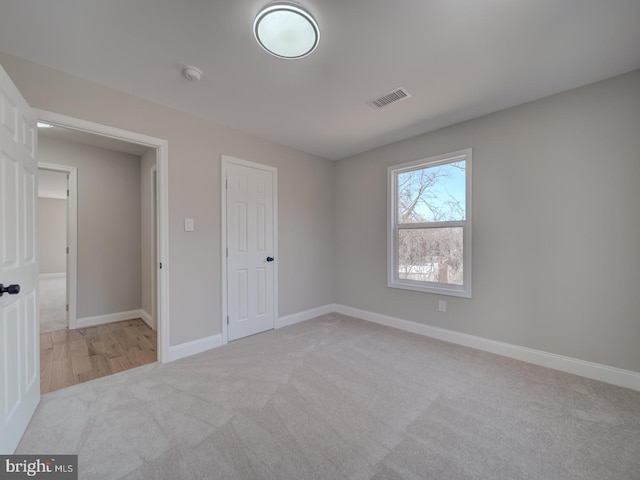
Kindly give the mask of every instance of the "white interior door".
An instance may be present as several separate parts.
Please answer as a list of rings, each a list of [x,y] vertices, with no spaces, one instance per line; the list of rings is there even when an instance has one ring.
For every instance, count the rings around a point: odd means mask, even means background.
[[[226,170],[226,177],[227,263],[227,287],[228,341],[233,340],[274,328],[275,312],[275,230],[274,206],[275,202],[275,171],[268,167],[264,169],[240,164],[228,163]]]
[[[37,166],[36,155],[37,135],[35,115],[2,67],[0,67],[0,281],[5,289],[10,285],[19,285],[19,292],[4,293],[0,299],[0,453],[5,454],[13,453],[40,399],[38,297],[38,269],[36,253]]]

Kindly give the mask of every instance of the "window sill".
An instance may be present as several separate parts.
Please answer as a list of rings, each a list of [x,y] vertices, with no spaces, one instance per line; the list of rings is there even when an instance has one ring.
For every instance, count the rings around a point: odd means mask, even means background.
[[[415,283],[408,281],[389,281],[387,287],[433,294],[448,296],[452,296],[464,298],[472,298],[471,292],[470,288],[466,289],[462,286],[458,286],[450,285],[442,286],[434,284],[425,284]]]

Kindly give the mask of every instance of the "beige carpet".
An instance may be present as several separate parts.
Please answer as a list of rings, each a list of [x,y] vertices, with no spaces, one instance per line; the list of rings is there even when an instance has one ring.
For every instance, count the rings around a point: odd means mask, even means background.
[[[79,479],[269,479],[280,480],[329,479],[444,479],[638,480],[640,476],[640,393],[383,327],[333,313],[308,322],[246,338],[214,350],[165,365],[154,364],[45,395],[16,453],[79,453]]]
[[[39,303],[40,333],[44,333],[66,329],[68,326],[68,322],[66,312],[66,276],[45,278],[40,277],[39,282]]]

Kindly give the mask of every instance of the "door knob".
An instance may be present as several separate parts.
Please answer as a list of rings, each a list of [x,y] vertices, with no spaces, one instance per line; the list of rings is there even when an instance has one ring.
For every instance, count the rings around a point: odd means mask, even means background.
[[[8,293],[10,295],[14,295],[19,293],[20,291],[20,285],[14,284],[15,285],[10,285],[6,287],[2,284],[0,284],[0,295],[1,297],[4,293]]]
[[[266,258],[266,261],[269,262],[273,262],[274,260],[274,258],[270,256]]]

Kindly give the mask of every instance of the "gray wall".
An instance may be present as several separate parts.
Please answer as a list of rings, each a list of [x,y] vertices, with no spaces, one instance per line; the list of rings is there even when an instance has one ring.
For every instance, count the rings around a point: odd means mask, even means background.
[[[66,273],[66,200],[62,199],[44,198],[40,197],[38,200],[39,215],[38,222],[38,236],[39,270],[39,274]]]
[[[141,298],[142,308],[152,319],[152,325],[155,329],[156,321],[153,317],[154,313],[152,302],[153,297],[152,292],[153,284],[152,267],[152,257],[153,247],[152,243],[155,239],[152,229],[153,227],[153,220],[152,216],[153,212],[151,173],[152,169],[156,164],[156,149],[150,149],[141,157],[140,166],[140,188],[141,220]]]
[[[39,162],[78,167],[78,242],[77,317],[81,318],[127,311],[141,308],[141,280],[140,157],[72,142],[39,136]]]
[[[640,313],[638,302],[640,279],[640,247],[640,71],[635,72],[523,105],[339,161],[335,170],[335,262],[334,299],[336,303],[483,337],[640,372]],[[386,166],[461,149],[473,147],[473,299],[463,299],[394,289],[386,287]],[[448,312],[438,313],[438,299],[447,298]]]
[[[392,316],[640,372],[640,324],[636,299],[640,276],[640,258],[636,244],[640,234],[640,162],[637,155],[640,150],[640,71],[544,99],[333,163],[25,61],[0,53],[0,61],[32,106],[166,139],[169,143],[170,345],[174,345],[220,333],[220,156],[226,154],[279,168],[279,301],[280,317],[334,302]],[[448,298],[448,312],[439,314],[436,295],[386,288],[386,166],[468,147],[474,148],[474,299]],[[196,219],[196,231],[188,234],[182,229],[185,216]]]
[[[278,167],[279,247],[279,313],[280,317],[332,303],[333,257],[333,208],[331,192],[333,181],[333,163],[305,153],[245,134],[199,118],[100,86],[0,52],[0,61],[31,106],[169,140],[169,252],[170,274],[169,286],[171,323],[169,334],[170,346],[221,333],[220,176],[221,154]],[[195,218],[196,232],[184,232],[184,217]]]

